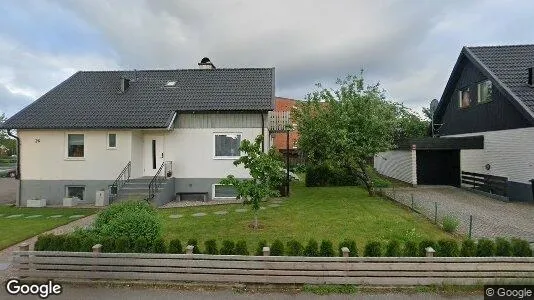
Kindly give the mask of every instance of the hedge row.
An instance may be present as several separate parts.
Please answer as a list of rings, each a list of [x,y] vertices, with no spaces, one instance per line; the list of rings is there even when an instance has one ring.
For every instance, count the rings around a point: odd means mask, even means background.
[[[424,240],[418,243],[410,241],[404,243],[394,240],[384,243],[376,241],[368,242],[360,253],[354,240],[343,240],[335,249],[332,242],[325,240],[318,242],[312,238],[304,245],[295,240],[291,240],[285,244],[279,240],[273,241],[270,245],[264,240],[259,242],[252,254],[257,255],[263,255],[263,247],[270,246],[271,256],[298,256],[323,257],[342,256],[341,247],[347,247],[350,251],[349,255],[354,257],[361,254],[366,257],[378,257],[382,256],[393,257],[409,257],[426,256],[426,247],[432,247],[436,251],[435,256],[452,257],[460,256],[465,257],[478,256],[482,257],[495,256],[506,256],[529,257],[533,254],[528,241],[513,238],[509,240],[498,237],[495,241],[487,239],[481,239],[477,242],[470,240],[465,240],[461,243],[450,239],[445,239],[437,241],[429,240]],[[194,245],[194,253],[230,255],[250,255],[246,242],[241,240],[236,243],[225,239],[220,245],[215,239],[205,241],[203,247],[199,247],[197,240],[191,239],[184,244],[178,239],[171,240],[168,244],[162,239],[157,239],[150,243],[146,238],[142,237],[132,242],[126,237],[121,237],[116,239],[108,238],[96,240],[71,234],[69,235],[40,235],[35,245],[35,251],[58,251],[87,252],[92,251],[92,246],[98,243],[102,244],[102,252],[127,253],[131,252],[140,253],[184,253],[186,245]]]
[[[306,172],[305,183],[307,187],[330,186],[353,186],[361,184],[361,180],[355,174],[351,174],[347,171],[343,169],[339,169],[330,167],[326,165],[311,165],[306,167]]]

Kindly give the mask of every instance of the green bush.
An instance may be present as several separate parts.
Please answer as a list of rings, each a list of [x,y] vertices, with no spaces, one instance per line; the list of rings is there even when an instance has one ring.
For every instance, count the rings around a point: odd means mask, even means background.
[[[380,242],[376,241],[372,241],[367,243],[364,249],[364,256],[369,257],[378,257],[382,256],[382,245]]]
[[[333,257],[334,255],[333,245],[331,241],[326,240],[322,240],[320,245],[319,252],[320,256],[323,257]]]
[[[284,254],[284,245],[280,240],[276,239],[272,244],[270,248],[270,252],[271,256],[283,256]]]
[[[460,224],[460,222],[456,217],[448,215],[449,216],[445,216],[442,220],[443,230],[449,233],[453,233],[456,231]]]
[[[311,257],[318,257],[319,255],[319,249],[318,251],[319,246],[317,241],[313,239],[310,239],[304,249],[304,256]]]
[[[529,244],[528,241],[516,238],[512,238],[511,241],[511,251],[513,256],[520,257],[530,257],[534,254],[533,253],[532,249]]]
[[[158,238],[153,242],[152,249],[152,253],[166,253],[166,246],[165,242],[162,238]]]
[[[238,255],[249,255],[249,253],[247,245],[245,240],[241,240],[237,242],[235,246],[235,254]]]
[[[217,246],[216,240],[212,239],[205,241],[204,245],[205,247],[205,253],[208,254],[215,255],[219,254],[219,252]]]
[[[68,235],[64,235],[64,243],[61,251],[73,252],[77,252],[80,251],[81,241],[79,237],[75,235],[70,234]]]
[[[403,255],[407,257],[414,257],[418,256],[417,244],[413,241],[410,240],[405,242],[403,250]]]
[[[343,240],[339,245],[339,256],[343,256],[343,252],[342,254],[341,248],[346,247],[349,249],[349,257],[357,257],[358,255],[358,249],[354,240]]]
[[[53,235],[53,236],[50,241],[48,251],[63,251],[63,249],[65,241],[65,236],[61,235]]]
[[[194,246],[193,250],[193,254],[200,254],[201,252],[200,248],[198,246],[198,241],[195,239],[189,239],[186,246],[190,245]]]
[[[401,247],[401,245],[399,241],[397,240],[392,240],[387,243],[386,248],[385,256],[390,257],[398,257],[402,256]]]
[[[124,236],[118,238],[114,241],[113,239],[107,238],[103,240],[103,248],[108,249],[112,248],[115,250],[112,252],[121,253],[127,253],[132,252],[133,248],[133,244],[128,237]],[[113,240],[114,242],[114,247],[112,247],[112,246]],[[105,245],[110,245],[108,246]]]
[[[477,243],[476,252],[476,256],[481,257],[489,257],[494,256],[495,252],[495,244],[492,240],[486,239],[479,239]]]
[[[477,247],[475,242],[474,241],[470,239],[467,239],[462,242],[462,244],[460,254],[461,257],[472,257],[476,256],[476,251]]]
[[[147,253],[150,248],[150,246],[149,241],[144,237],[142,236],[135,240],[134,245],[134,252],[137,253]]]
[[[224,240],[222,243],[222,246],[220,250],[220,254],[223,255],[234,255],[235,253],[235,243],[232,241],[228,240]]]
[[[460,250],[458,244],[455,240],[449,239],[442,239],[444,240],[439,240],[437,245],[436,254],[437,256],[448,257],[456,257],[460,254]]]
[[[148,202],[144,201],[125,201],[121,202],[118,202],[111,205],[99,213],[96,218],[94,224],[94,228],[100,228],[105,225],[109,223],[119,215],[123,213],[135,213],[139,212],[156,213],[156,211]]]
[[[288,242],[286,246],[287,246],[287,248],[286,255],[291,256],[302,256],[303,254],[303,249],[304,251],[302,244],[296,240],[293,239]]]
[[[434,241],[430,240],[422,240],[419,244],[419,256],[424,257],[426,256],[426,248],[428,247],[432,247],[435,251],[437,248],[436,244]]]
[[[267,241],[263,240],[261,240],[260,242],[259,240],[255,253],[256,256],[263,256],[263,247],[266,247],[267,245]]]
[[[511,247],[511,243],[507,240],[504,238],[499,237],[495,239],[495,256],[497,256],[508,257],[512,255]]]
[[[326,165],[308,165],[306,169],[305,183],[307,187],[328,186],[350,186],[359,185],[361,182],[356,174],[352,174],[346,170],[342,169],[337,169],[330,167]]]
[[[168,253],[175,254],[182,254],[183,252],[183,250],[181,242],[179,239],[172,239],[169,244],[168,251]]]
[[[36,242],[34,246],[34,250],[37,251],[50,251],[50,246],[52,242],[52,239],[54,239],[54,235],[52,234],[42,234],[44,235],[39,235]]]

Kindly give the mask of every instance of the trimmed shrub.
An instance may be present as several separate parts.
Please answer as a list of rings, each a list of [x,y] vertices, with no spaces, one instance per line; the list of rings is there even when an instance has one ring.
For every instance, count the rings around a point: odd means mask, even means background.
[[[317,241],[313,239],[310,239],[304,249],[304,256],[311,257],[315,257],[319,256],[319,252],[318,248],[319,246]]]
[[[265,247],[267,246],[267,242],[265,240],[261,240],[260,242],[259,240],[255,253],[256,256],[263,256],[263,247]]]
[[[357,243],[353,240],[345,240],[341,242],[338,247],[339,249],[339,256],[343,256],[343,254],[341,250],[341,248],[346,247],[349,249],[349,257],[357,257],[358,255],[358,250],[356,244]]]
[[[134,249],[135,253],[147,253],[150,247],[149,248],[149,243],[147,239],[144,237],[140,237],[134,241]]]
[[[113,204],[98,215],[95,221],[95,231],[104,237],[110,237],[115,239],[122,236],[128,237],[131,243],[136,241],[139,237],[144,237],[150,245],[157,239],[161,237],[162,226],[160,218],[156,210],[144,201],[127,201]]]
[[[390,257],[398,257],[402,256],[401,247],[400,242],[397,240],[392,240],[387,243],[386,248],[385,256]]]
[[[272,244],[270,249],[271,253],[270,252],[271,256],[283,256],[284,254],[284,245],[280,240],[276,239]]]
[[[448,257],[456,257],[460,254],[460,250],[458,244],[455,240],[449,239],[442,239],[444,240],[439,240],[437,245],[436,254],[437,256]]]
[[[404,245],[403,251],[403,255],[407,257],[414,257],[418,256],[417,245],[414,241],[406,241]]]
[[[65,241],[65,237],[62,235],[53,235],[50,241],[48,251],[63,251],[63,249]]]
[[[128,237],[123,236],[116,239],[114,243],[113,252],[120,253],[127,253],[132,252],[133,244]],[[109,238],[104,238],[102,244],[104,249],[109,249],[112,247],[113,239]],[[105,246],[108,245],[110,246]]]
[[[193,254],[200,254],[201,252],[199,247],[198,246],[198,241],[195,239],[189,239],[187,242],[186,246],[190,245],[194,246],[193,250]]]
[[[447,215],[442,220],[443,230],[449,233],[454,233],[457,229],[460,224],[460,222],[457,218],[453,216]]]
[[[290,240],[287,244],[287,248],[286,255],[291,256],[302,256],[304,250],[302,244],[296,240],[292,239],[294,240]]]
[[[205,241],[204,245],[205,247],[205,253],[208,254],[215,255],[219,254],[219,252],[217,246],[216,240],[212,239]]]
[[[495,252],[495,244],[492,240],[486,239],[479,239],[477,243],[476,252],[476,256],[481,257],[489,257],[494,256]]]
[[[152,252],[155,253],[166,253],[166,246],[165,241],[161,238],[157,238],[153,243],[152,248]]]
[[[472,257],[476,256],[476,248],[477,248],[476,244],[473,240],[469,239],[467,239],[462,242],[460,253],[461,258],[462,257]]]
[[[81,241],[79,237],[71,234],[69,235],[64,235],[64,241],[62,249],[62,251],[72,252],[76,252],[80,251],[80,249]]]
[[[419,256],[424,257],[426,256],[426,248],[428,247],[432,247],[435,251],[437,248],[436,244],[434,241],[430,240],[422,240],[419,244]]]
[[[511,241],[511,251],[513,256],[520,257],[531,257],[533,254],[533,252],[528,242],[528,241],[516,238],[512,238]]]
[[[500,237],[495,239],[495,256],[500,256],[507,257],[511,256],[512,252],[511,249],[511,245],[509,241],[504,238]]]
[[[376,241],[372,241],[367,243],[364,249],[364,256],[369,257],[378,257],[382,256],[382,245],[380,242]]]
[[[49,251],[52,240],[54,237],[54,235],[52,234],[42,234],[44,235],[39,235],[36,242],[34,246],[34,250],[37,251]]]
[[[235,246],[235,251],[234,251],[236,255],[249,255],[249,253],[247,245],[245,240],[241,240],[237,242]]]
[[[175,254],[179,254],[183,253],[183,250],[181,242],[179,239],[172,239],[169,244],[168,251],[168,253]]]
[[[319,252],[320,256],[323,257],[333,257],[334,255],[333,245],[331,241],[326,240],[322,240],[320,245]]]
[[[224,240],[222,243],[222,246],[220,250],[220,254],[223,255],[234,255],[235,253],[235,243],[232,241],[228,240]]]

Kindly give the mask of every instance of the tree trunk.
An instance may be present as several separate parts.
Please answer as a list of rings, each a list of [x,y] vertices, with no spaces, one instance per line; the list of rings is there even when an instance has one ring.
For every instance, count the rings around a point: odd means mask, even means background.
[[[368,192],[369,196],[371,196],[371,197],[375,195],[374,188],[374,186],[370,177],[370,176],[367,171],[366,164],[361,162],[358,163],[360,170],[361,178]]]
[[[254,213],[254,229],[256,230],[258,227],[258,215],[256,210]]]

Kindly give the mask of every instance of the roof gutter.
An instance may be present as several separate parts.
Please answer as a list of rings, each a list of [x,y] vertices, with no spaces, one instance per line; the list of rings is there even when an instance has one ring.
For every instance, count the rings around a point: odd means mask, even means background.
[[[20,206],[21,190],[21,178],[20,174],[21,170],[20,165],[20,138],[11,132],[12,129],[7,129],[7,132],[8,136],[12,137],[17,140],[17,168],[15,178],[19,180],[17,197],[16,202],[16,206]]]

